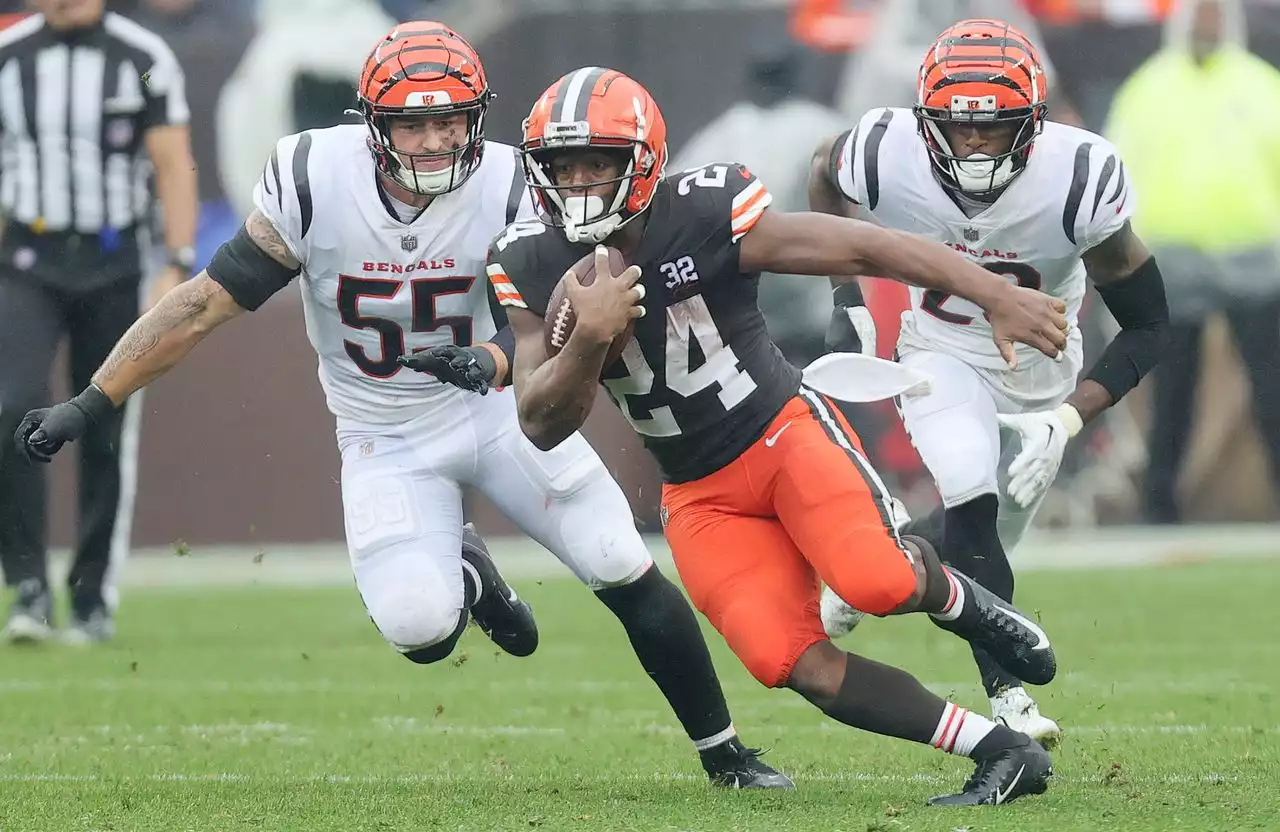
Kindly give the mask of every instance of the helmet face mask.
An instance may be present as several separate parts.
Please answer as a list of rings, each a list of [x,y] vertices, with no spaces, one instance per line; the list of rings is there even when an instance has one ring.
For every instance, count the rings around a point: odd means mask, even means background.
[[[1001,191],[1022,171],[1029,157],[1035,139],[1043,128],[1043,117],[1037,118],[1029,109],[997,114],[996,118],[980,119],[950,111],[942,113],[918,107],[916,111],[920,133],[929,151],[931,160],[946,184],[969,195],[982,196]],[[995,153],[977,152],[961,156],[953,147],[946,128],[952,125],[974,126],[979,130],[997,125],[1008,125],[1012,130],[1012,140],[1007,150]]]
[[[636,166],[637,144],[630,147],[598,144],[577,148],[546,148],[523,155],[526,177],[538,184],[540,198],[551,206],[547,213],[552,225],[563,228],[570,241],[600,242],[621,227],[625,219],[621,216],[631,184],[637,175]]]
[[[566,74],[542,94],[523,124],[522,158],[527,181],[548,224],[561,229],[571,242],[602,242],[648,208],[666,161],[665,124],[655,102],[645,89],[628,77],[613,70],[589,67]]]
[[[381,173],[399,186],[421,195],[439,195],[459,188],[478,166],[483,149],[484,108],[476,103],[460,107],[403,108],[396,111],[370,109],[364,117],[370,132],[369,145]],[[440,129],[432,125],[458,116],[465,117],[465,126],[461,132],[465,138],[453,147],[437,151],[412,151],[396,146],[393,135],[397,121],[426,122],[421,129]]]
[[[480,165],[484,144],[484,123],[490,101],[495,97],[488,85],[478,55],[460,35],[440,23],[417,21],[400,25],[376,44],[362,71],[358,95],[358,110],[370,132],[368,143],[380,175],[402,188],[421,195],[436,196],[460,188]],[[459,116],[466,118],[461,140],[439,150],[407,149],[395,146],[392,136],[399,119],[421,124],[422,130],[444,132],[441,123]]]
[[[975,20],[955,24],[938,37],[921,64],[914,114],[935,171],[945,187],[977,198],[997,195],[1024,170],[1047,113],[1043,67],[1031,43],[1012,27],[999,21]],[[946,127],[954,125],[995,128],[1004,127],[1012,135],[1008,148],[992,153],[960,153]]]

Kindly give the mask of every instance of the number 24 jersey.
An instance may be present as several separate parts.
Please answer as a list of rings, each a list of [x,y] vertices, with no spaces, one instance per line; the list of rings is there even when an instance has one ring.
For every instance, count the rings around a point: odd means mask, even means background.
[[[634,222],[648,222],[632,261],[642,267],[646,311],[617,363],[604,369],[601,381],[625,417],[655,457],[667,482],[699,480],[733,461],[762,435],[781,408],[799,390],[800,372],[784,358],[769,337],[757,301],[759,275],[740,272],[738,243],[768,207],[772,197],[761,182],[739,164],[715,164],[666,177],[658,186],[648,212]],[[560,231],[536,219],[510,225],[490,247],[488,272],[500,303],[545,316],[547,303],[562,275],[594,246],[570,243]]]

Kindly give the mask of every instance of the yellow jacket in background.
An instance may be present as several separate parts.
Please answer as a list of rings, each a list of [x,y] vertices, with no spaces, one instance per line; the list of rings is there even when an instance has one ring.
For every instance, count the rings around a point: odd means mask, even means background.
[[[1199,66],[1184,49],[1166,48],[1147,61],[1125,82],[1115,96],[1105,133],[1121,152],[1126,171],[1141,196],[1134,222],[1135,231],[1150,245],[1184,245],[1210,254],[1273,246],[1280,237],[1280,71],[1238,45],[1227,45]]]

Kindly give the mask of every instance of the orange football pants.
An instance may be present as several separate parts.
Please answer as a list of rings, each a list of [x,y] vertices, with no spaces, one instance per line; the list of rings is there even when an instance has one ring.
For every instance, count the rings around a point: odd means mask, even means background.
[[[770,688],[785,685],[798,658],[813,644],[827,639],[819,614],[821,580],[857,609],[880,616],[899,608],[918,587],[911,557],[891,527],[887,491],[864,455],[860,441],[840,412],[823,396],[805,388],[784,407],[765,433],[735,461],[703,479],[663,487],[662,508],[665,531],[679,575],[693,602],[717,630],[756,679]]]

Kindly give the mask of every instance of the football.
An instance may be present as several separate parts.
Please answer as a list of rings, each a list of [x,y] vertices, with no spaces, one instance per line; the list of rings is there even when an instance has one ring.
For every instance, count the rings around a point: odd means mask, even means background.
[[[548,303],[545,319],[545,342],[548,355],[553,357],[565,346],[576,324],[576,315],[565,289],[563,279],[556,286]],[[612,342],[606,354],[604,367],[608,367],[617,361],[634,332],[635,320],[631,320],[626,330]],[[596,279],[595,254],[593,250],[571,267],[583,285],[590,285]],[[617,275],[628,265],[619,251],[611,247],[607,249],[611,269]]]

